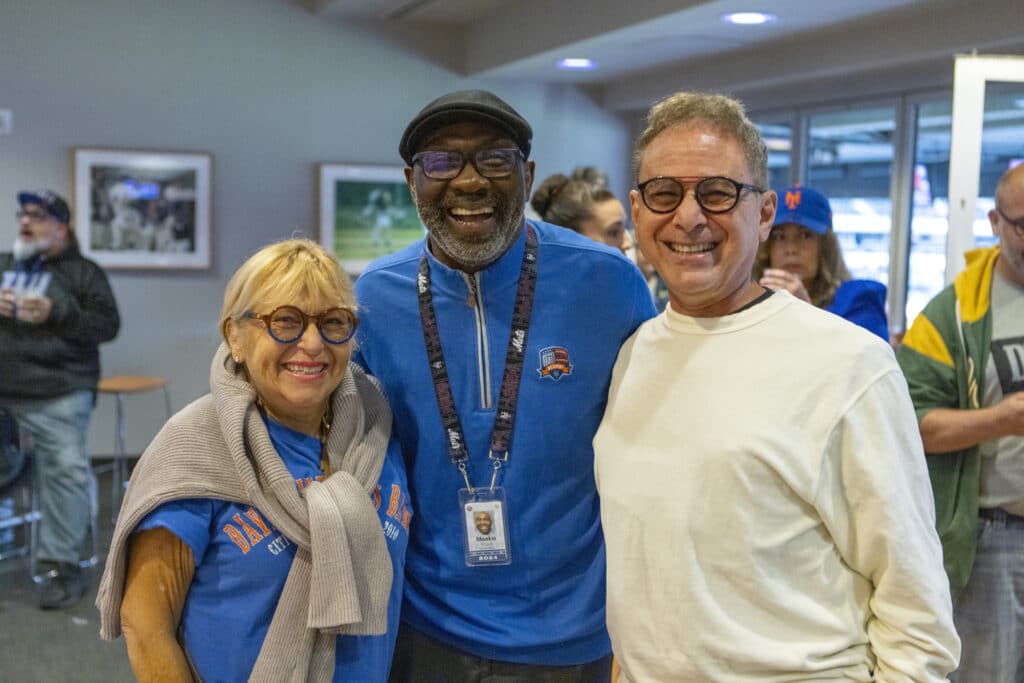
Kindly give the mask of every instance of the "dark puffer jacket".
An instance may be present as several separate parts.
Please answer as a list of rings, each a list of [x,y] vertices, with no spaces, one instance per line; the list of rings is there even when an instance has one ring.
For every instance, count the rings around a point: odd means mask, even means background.
[[[114,338],[119,331],[120,319],[116,303],[106,275],[96,263],[82,256],[76,248],[72,247],[58,256],[27,264],[18,264],[10,253],[0,254],[0,273],[21,270],[49,272],[53,276],[45,293],[52,301],[52,309],[47,321],[41,324],[26,323],[9,317],[0,317],[0,399],[28,399],[57,397],[79,389],[95,390],[100,372],[98,345]]]

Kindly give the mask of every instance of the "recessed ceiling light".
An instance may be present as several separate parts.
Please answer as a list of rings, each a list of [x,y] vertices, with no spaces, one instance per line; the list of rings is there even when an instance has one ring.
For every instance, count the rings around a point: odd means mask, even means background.
[[[593,60],[586,58],[563,58],[557,62],[558,68],[566,70],[591,70],[596,68],[597,64]]]
[[[777,17],[773,14],[758,12],[739,12],[722,15],[722,21],[728,23],[746,25],[754,25],[768,23],[775,21]]]

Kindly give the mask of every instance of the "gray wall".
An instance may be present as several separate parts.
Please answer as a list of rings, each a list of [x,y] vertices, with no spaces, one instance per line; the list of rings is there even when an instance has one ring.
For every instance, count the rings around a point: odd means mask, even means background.
[[[621,194],[627,185],[629,142],[627,126],[614,115],[600,109],[578,89],[562,86],[467,80],[360,31],[312,16],[291,0],[36,0],[5,3],[0,22],[0,108],[14,111],[14,135],[0,137],[0,249],[7,250],[16,233],[14,193],[19,189],[50,187],[72,198],[72,148],[82,146],[206,151],[213,155],[212,231],[213,265],[209,271],[108,271],[124,320],[119,338],[102,347],[103,374],[157,374],[169,377],[175,410],[206,392],[209,361],[218,339],[217,326],[222,289],[235,268],[258,247],[298,231],[316,234],[315,165],[319,162],[401,163],[395,148],[405,124],[427,101],[449,90],[471,87],[490,88],[514,105],[534,126],[537,179],[587,163],[607,169]],[[140,451],[164,421],[160,395],[143,395],[127,403],[129,451]],[[94,453],[112,452],[112,400],[100,398],[89,443]]]

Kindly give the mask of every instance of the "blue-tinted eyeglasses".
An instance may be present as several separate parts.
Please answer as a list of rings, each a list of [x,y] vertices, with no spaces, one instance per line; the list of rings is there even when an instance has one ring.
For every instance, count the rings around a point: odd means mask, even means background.
[[[310,315],[293,306],[285,305],[276,308],[268,314],[259,315],[251,311],[245,312],[245,317],[261,321],[272,338],[279,343],[287,344],[296,342],[302,337],[311,320],[315,323],[322,339],[328,344],[337,345],[344,344],[352,338],[358,325],[358,318],[352,309],[340,307],[331,308],[317,315]]]
[[[469,156],[459,151],[426,151],[415,154],[412,158],[412,165],[419,163],[423,172],[428,178],[436,180],[449,180],[457,177],[462,171],[467,161],[471,159],[474,166],[480,176],[490,179],[504,178],[510,176],[516,167],[519,159],[525,158],[519,149],[512,148],[479,149]]]

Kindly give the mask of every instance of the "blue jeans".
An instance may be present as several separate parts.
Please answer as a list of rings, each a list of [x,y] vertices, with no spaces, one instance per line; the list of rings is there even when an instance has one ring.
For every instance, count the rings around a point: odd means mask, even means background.
[[[21,428],[29,433],[32,437],[34,465],[40,488],[39,560],[77,564],[89,527],[96,486],[90,465],[86,444],[88,426],[93,407],[94,393],[88,390],[79,390],[56,398],[46,399],[4,400],[4,405],[14,416]]]
[[[1007,515],[1000,510],[994,510],[979,519],[977,555],[968,584],[954,605],[954,622],[963,643],[960,667],[951,679],[958,683],[1024,683],[1024,518]]]

